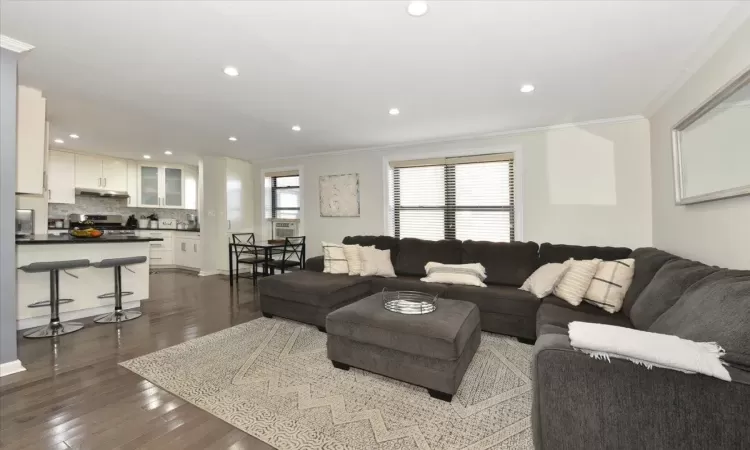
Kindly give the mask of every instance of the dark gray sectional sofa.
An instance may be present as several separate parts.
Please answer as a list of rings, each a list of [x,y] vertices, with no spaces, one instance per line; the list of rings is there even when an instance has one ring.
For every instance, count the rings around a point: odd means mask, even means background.
[[[527,242],[499,243],[464,241],[427,241],[379,236],[347,236],[343,244],[375,245],[378,249],[390,249],[397,279],[324,274],[322,257],[308,259],[306,270],[267,278],[259,282],[261,309],[265,315],[276,315],[324,327],[327,313],[385,288],[392,290],[406,289],[437,293],[444,297],[473,302],[479,307],[482,330],[514,336],[527,343],[536,340],[533,365],[534,396],[532,418],[535,444],[538,449],[610,449],[654,448],[706,449],[750,448],[750,271],[720,269],[651,248],[589,247]],[[566,328],[571,321],[603,323],[674,335],[697,341],[716,341],[726,349],[732,383],[709,377],[656,368],[648,370],[627,361],[613,359],[610,363],[593,359],[570,347]],[[575,307],[552,295],[541,300],[517,288],[542,264],[570,259],[610,259],[635,258],[635,275],[620,312],[613,314],[585,303]],[[487,288],[421,283],[425,264],[430,261],[455,264],[481,262],[487,270]]]

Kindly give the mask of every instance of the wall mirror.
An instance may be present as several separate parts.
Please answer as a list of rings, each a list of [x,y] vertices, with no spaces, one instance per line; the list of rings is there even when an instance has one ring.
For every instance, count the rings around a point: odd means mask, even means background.
[[[732,81],[676,125],[673,129],[673,151],[676,197],[677,204],[690,204],[750,194],[750,69]]]

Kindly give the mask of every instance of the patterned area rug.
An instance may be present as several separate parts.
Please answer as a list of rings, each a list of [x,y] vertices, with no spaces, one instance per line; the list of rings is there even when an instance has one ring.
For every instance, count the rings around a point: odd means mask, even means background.
[[[533,449],[530,425],[531,396],[530,367],[532,347],[507,337],[486,333],[456,395],[450,403],[431,398],[425,389],[356,369],[345,371],[334,368],[326,356],[326,336],[314,327],[280,319],[262,318],[125,362],[121,365],[178,396],[279,449],[323,448],[328,449],[446,449]]]

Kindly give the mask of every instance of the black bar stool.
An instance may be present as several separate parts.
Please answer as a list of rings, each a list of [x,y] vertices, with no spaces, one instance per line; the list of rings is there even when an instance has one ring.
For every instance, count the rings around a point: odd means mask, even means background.
[[[33,308],[38,307],[50,306],[50,324],[35,328],[24,333],[23,336],[27,338],[48,338],[68,334],[79,330],[83,328],[83,324],[78,322],[60,322],[59,317],[59,305],[72,302],[74,299],[59,299],[59,271],[61,270],[72,277],[79,278],[65,270],[85,268],[90,266],[90,261],[86,259],[74,260],[47,262],[37,262],[18,268],[24,272],[31,273],[50,272],[50,300],[37,302],[28,305]]]
[[[125,266],[147,262],[147,256],[139,256],[135,257],[130,257],[107,259],[91,264],[95,268],[114,268],[115,292],[104,294],[98,296],[99,299],[110,298],[115,298],[115,311],[95,317],[94,322],[99,323],[116,323],[123,322],[135,319],[142,315],[141,311],[131,310],[122,310],[122,296],[133,295],[133,292],[126,291],[122,291],[121,274],[122,266],[134,274],[135,272]]]

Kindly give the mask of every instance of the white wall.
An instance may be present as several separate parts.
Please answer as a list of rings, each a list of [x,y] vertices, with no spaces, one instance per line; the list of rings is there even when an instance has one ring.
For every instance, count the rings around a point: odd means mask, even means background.
[[[675,206],[671,146],[671,128],[691,111],[698,106],[729,81],[743,71],[750,69],[750,21],[746,21],[722,48],[702,67],[650,118],[651,124],[653,219],[654,245],[679,255],[708,263],[741,269],[750,269],[750,196],[684,206]]]
[[[256,181],[256,231],[263,228],[263,171],[283,168],[300,168],[303,202],[302,227],[308,239],[308,256],[320,254],[319,241],[340,242],[343,236],[357,234],[385,234],[386,201],[385,170],[387,160],[513,151],[517,153],[517,189],[521,211],[520,239],[541,242],[596,245],[648,246],[652,244],[649,138],[649,121],[642,119],[616,122],[557,127],[497,136],[449,142],[401,146],[383,149],[253,162]],[[320,218],[318,192],[319,175],[360,173],[361,216],[357,218]]]

